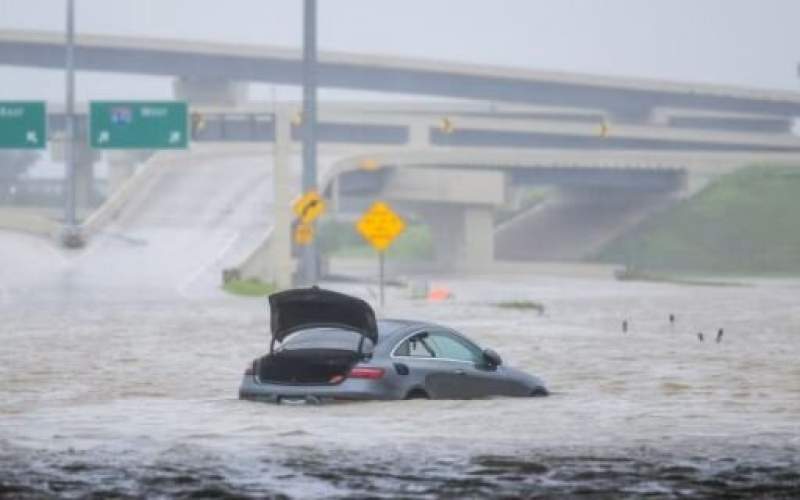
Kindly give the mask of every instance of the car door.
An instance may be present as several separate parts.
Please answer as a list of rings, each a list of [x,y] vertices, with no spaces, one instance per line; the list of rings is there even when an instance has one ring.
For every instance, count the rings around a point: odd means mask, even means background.
[[[460,386],[457,391],[460,397],[471,398],[477,398],[502,395],[511,396],[520,396],[525,392],[525,388],[508,375],[507,370],[502,366],[490,366],[486,364],[482,349],[467,339],[455,332],[447,331],[432,332],[428,341],[432,347],[438,359],[449,360],[453,363],[461,363],[453,369],[458,376],[458,382]]]
[[[426,342],[433,350],[441,370],[439,377],[448,381],[448,388],[454,398],[476,398],[485,396],[487,391],[485,379],[477,372],[476,366],[482,363],[483,357],[481,349],[461,336],[446,330],[430,331]]]
[[[440,349],[438,354],[433,346],[432,337],[437,332],[425,330],[414,333],[398,344],[393,352],[392,357],[406,365],[410,371],[413,378],[422,382],[425,390],[434,398],[451,399],[457,399],[473,397],[467,393],[468,388],[464,383],[464,378],[470,363],[462,361],[460,362],[442,357],[446,353]]]

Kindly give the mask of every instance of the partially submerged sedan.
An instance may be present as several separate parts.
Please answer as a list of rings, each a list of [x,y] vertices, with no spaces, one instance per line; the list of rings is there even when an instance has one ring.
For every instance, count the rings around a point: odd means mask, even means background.
[[[290,403],[314,403],[330,400],[385,400],[419,398],[464,399],[502,395],[523,397],[547,395],[547,390],[539,378],[503,365],[500,356],[490,349],[483,350],[455,330],[431,323],[401,320],[376,320],[373,309],[364,301],[354,297],[315,287],[278,292],[269,298],[272,339],[269,353],[255,360],[245,372],[239,391],[240,399]]]

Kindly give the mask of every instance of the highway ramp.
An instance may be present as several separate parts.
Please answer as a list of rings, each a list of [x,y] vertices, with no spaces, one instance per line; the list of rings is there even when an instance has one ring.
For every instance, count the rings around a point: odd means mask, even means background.
[[[158,165],[151,179],[129,199],[117,217],[91,238],[89,244],[82,250],[62,250],[40,239],[16,233],[1,233],[4,281],[0,299],[7,303],[24,296],[25,300],[126,301],[132,299],[142,301],[181,298],[206,298],[220,295],[221,270],[238,263],[260,243],[271,224],[273,191],[271,155],[254,153],[238,154],[228,151],[218,154],[186,152]]]

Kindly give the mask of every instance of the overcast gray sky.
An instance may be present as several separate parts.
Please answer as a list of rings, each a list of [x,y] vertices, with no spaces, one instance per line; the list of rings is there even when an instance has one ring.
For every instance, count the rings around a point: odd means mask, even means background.
[[[800,89],[796,68],[800,43],[800,0],[319,0],[319,50],[336,50],[569,71],[792,90]],[[77,0],[77,27],[80,33],[132,35],[300,47],[302,0]],[[144,78],[116,75],[80,74],[77,98],[125,98],[170,97],[169,81],[162,78]],[[0,0],[0,29],[63,30],[65,0]],[[64,81],[60,72],[0,67],[0,99],[31,98],[61,101]],[[265,92],[264,85],[255,94]]]

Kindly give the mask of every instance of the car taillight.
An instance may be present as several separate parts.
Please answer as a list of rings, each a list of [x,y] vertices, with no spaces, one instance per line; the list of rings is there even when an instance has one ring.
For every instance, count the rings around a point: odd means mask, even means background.
[[[348,378],[375,379],[380,379],[384,374],[385,370],[381,368],[371,367],[353,367],[349,373]]]

